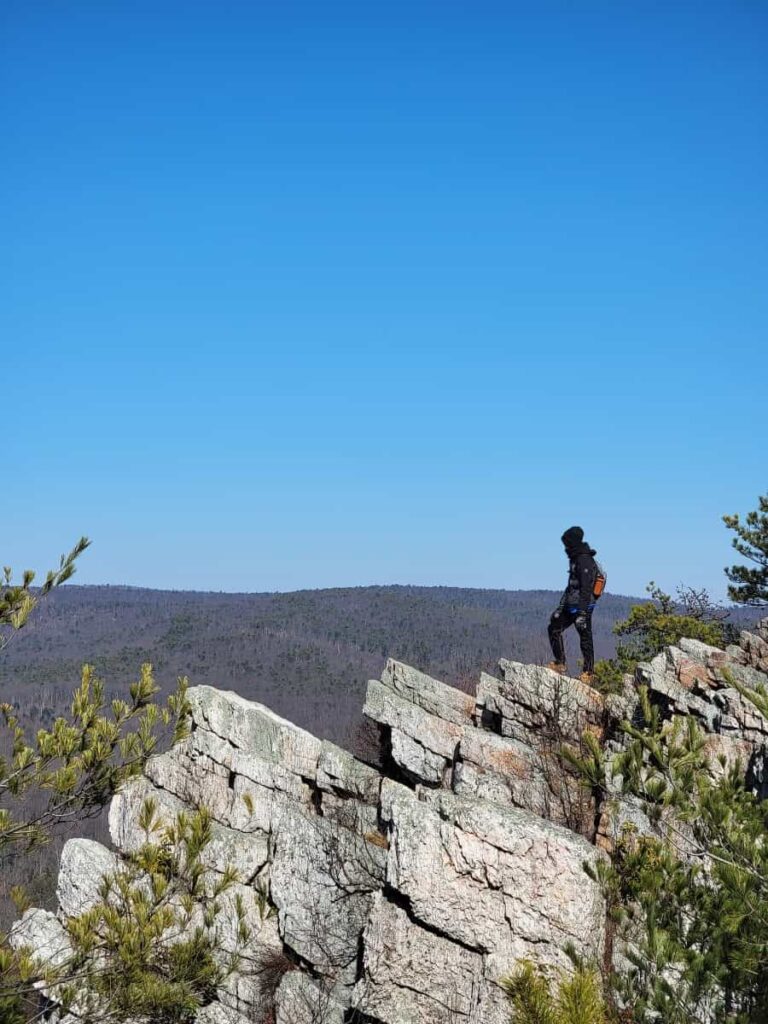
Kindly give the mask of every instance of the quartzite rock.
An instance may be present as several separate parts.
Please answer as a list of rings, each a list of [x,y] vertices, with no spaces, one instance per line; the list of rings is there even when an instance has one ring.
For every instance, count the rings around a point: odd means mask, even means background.
[[[333,995],[299,970],[289,970],[284,976],[278,987],[275,998],[275,1024],[343,1024],[345,1017],[345,1007],[334,999]]]
[[[277,764],[304,778],[315,779],[322,742],[304,730],[281,718],[269,709],[255,702],[249,701],[230,691],[221,691],[209,686],[199,686],[190,690],[188,696],[192,710],[192,719],[195,724],[225,739],[234,746],[264,760]]]
[[[354,1005],[363,1013],[389,1024],[441,1024],[468,1021],[479,998],[479,990],[484,985],[482,957],[444,937],[424,929],[412,921],[405,911],[377,894],[363,934],[363,976],[355,991]]]
[[[138,778],[125,785],[112,801],[109,814],[110,835],[117,848],[126,853],[135,851],[148,839],[139,827],[139,816],[147,801],[152,801],[156,808],[156,819],[166,825],[172,825],[180,813],[189,811],[189,806],[170,793],[155,786],[146,778]],[[235,868],[241,881],[250,881],[269,860],[268,836],[264,833],[244,833],[212,821],[210,842],[204,851],[201,860],[207,868],[222,874],[228,867]]]
[[[112,875],[118,870],[120,863],[118,856],[98,842],[87,839],[75,838],[69,840],[62,850],[57,890],[60,912],[65,917],[74,917],[87,911],[100,901],[100,887],[105,876]]]
[[[381,684],[400,696],[408,702],[437,717],[446,722],[450,722],[463,728],[471,725],[475,707],[474,697],[393,659],[389,659],[381,678]]]
[[[23,914],[22,918],[14,923],[9,933],[8,939],[11,946],[16,950],[26,947],[33,952],[36,957],[53,967],[61,966],[71,955],[72,951],[70,942],[63,925],[57,916],[52,912],[38,908],[30,908]]]
[[[354,967],[358,952],[359,940],[374,894],[383,884],[387,854],[385,849],[324,818],[310,816],[297,809],[287,809],[276,832],[273,860],[270,873],[272,898],[279,912],[280,932],[287,945],[324,975],[354,981]]]
[[[444,792],[424,793],[425,803],[410,794],[396,798],[392,806],[392,835],[387,866],[387,884],[406,898],[414,919],[467,947],[483,953],[494,953],[506,974],[519,959],[535,957],[539,961],[566,967],[570,963],[565,947],[572,946],[591,959],[600,957],[605,909],[599,886],[585,873],[585,863],[594,869],[600,856],[596,848],[572,833],[525,811],[500,807],[485,801],[465,799]]]
[[[371,719],[391,728],[391,754],[396,763],[409,775],[415,779],[434,785],[443,783],[449,775],[463,731],[463,727],[441,719],[409,701],[382,683],[370,681],[363,713]]]
[[[124,856],[148,839],[139,827],[139,813],[148,798],[166,822],[182,811],[205,806],[212,813],[212,840],[204,854],[207,889],[232,865],[240,877],[221,898],[214,943],[223,961],[240,946],[238,906],[249,932],[240,970],[227,978],[214,1002],[197,1013],[198,1024],[243,1024],[274,1003],[277,1024],[341,1024],[353,1015],[385,1024],[509,1024],[509,1002],[500,984],[523,958],[568,971],[567,947],[593,962],[603,956],[605,910],[599,888],[586,873],[604,854],[558,821],[581,828],[576,779],[564,772],[553,778],[553,752],[563,742],[578,744],[585,730],[602,737],[609,756],[623,750],[622,720],[636,718],[640,684],[666,719],[692,714],[703,730],[713,772],[719,771],[718,758],[745,766],[748,784],[760,795],[768,794],[768,721],[741,690],[768,682],[768,618],[725,652],[685,638],[625,679],[625,692],[605,699],[580,682],[539,667],[500,661],[500,678],[482,674],[475,699],[399,662],[389,660],[380,681],[369,682],[365,713],[381,726],[395,780],[283,720],[262,706],[206,686],[191,690],[192,731],[169,752],[149,759],[144,778],[128,783],[113,800],[109,823],[119,854],[84,839],[65,845],[59,884],[62,919],[92,907],[104,875],[120,869]],[[670,821],[650,822],[641,801],[623,794],[622,780],[608,772],[608,799],[584,807],[590,829],[599,818],[597,846],[610,850],[627,825],[642,834],[663,835]],[[29,943],[45,958],[60,959],[69,949],[61,920],[45,911],[31,910],[12,929],[13,945]],[[201,905],[192,920],[202,921]]]
[[[483,673],[476,700],[480,708],[501,717],[503,735],[513,736],[525,742],[530,741],[532,734],[555,726],[562,738],[577,742],[585,728],[590,727],[596,731],[602,731],[604,712],[604,699],[595,690],[577,680],[561,675],[541,666],[526,665],[502,659],[499,663],[501,682]]]

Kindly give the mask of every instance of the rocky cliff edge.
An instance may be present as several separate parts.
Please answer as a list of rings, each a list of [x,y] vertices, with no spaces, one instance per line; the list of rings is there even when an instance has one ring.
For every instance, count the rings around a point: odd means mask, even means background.
[[[58,885],[58,912],[30,909],[14,928],[13,940],[54,961],[67,955],[66,921],[97,901],[101,877],[120,868],[121,857],[145,840],[138,819],[145,800],[152,796],[161,815],[170,821],[179,811],[205,805],[213,817],[213,838],[204,856],[212,878],[234,865],[239,879],[223,899],[243,901],[251,931],[242,972],[234,973],[197,1017],[199,1024],[352,1024],[509,1024],[509,1007],[499,982],[524,958],[568,968],[567,948],[595,961],[605,956],[604,903],[589,873],[627,821],[651,832],[641,807],[617,793],[601,807],[563,767],[556,753],[564,742],[576,744],[587,729],[618,749],[618,723],[636,713],[635,683],[643,683],[666,716],[693,715],[705,730],[710,753],[743,763],[753,788],[766,795],[768,722],[733,684],[768,683],[768,618],[725,652],[687,639],[640,667],[621,695],[605,698],[587,686],[539,667],[501,660],[497,676],[482,674],[473,697],[396,661],[389,661],[380,680],[370,681],[364,711],[377,730],[369,764],[289,723],[255,702],[206,686],[191,689],[192,731],[186,740],[148,762],[144,775],[125,787],[112,802],[109,819],[113,850],[89,840],[73,839],[64,847]],[[215,926],[222,957],[237,945],[235,914],[224,909]],[[282,970],[263,970],[270,957]]]

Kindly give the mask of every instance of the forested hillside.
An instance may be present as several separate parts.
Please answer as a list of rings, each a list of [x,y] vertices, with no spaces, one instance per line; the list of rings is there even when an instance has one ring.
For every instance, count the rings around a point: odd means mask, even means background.
[[[349,744],[360,713],[367,678],[379,676],[387,656],[395,657],[455,685],[473,686],[481,669],[492,669],[500,656],[533,663],[550,659],[545,626],[559,595],[548,591],[502,591],[395,586],[306,591],[278,594],[234,594],[158,591],[132,588],[68,586],[52,594],[0,659],[0,683],[5,699],[17,704],[23,713],[47,718],[67,701],[85,660],[93,664],[110,689],[124,689],[144,661],[152,662],[160,685],[170,686],[180,674],[189,676],[191,684],[210,683],[262,702],[293,721],[341,744]],[[632,599],[607,595],[600,603],[594,620],[597,657],[613,653],[612,624],[627,614]],[[572,666],[576,668],[576,636],[571,638]]]

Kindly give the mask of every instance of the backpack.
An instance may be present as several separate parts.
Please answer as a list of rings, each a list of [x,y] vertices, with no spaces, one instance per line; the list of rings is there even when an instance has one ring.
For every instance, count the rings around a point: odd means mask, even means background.
[[[607,575],[599,562],[595,561],[597,572],[593,584],[592,595],[595,600],[599,599],[605,590],[607,582]]]

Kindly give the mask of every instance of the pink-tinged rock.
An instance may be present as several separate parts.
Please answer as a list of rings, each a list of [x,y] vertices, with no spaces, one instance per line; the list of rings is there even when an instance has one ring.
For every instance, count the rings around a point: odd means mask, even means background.
[[[706,688],[711,687],[712,683],[708,669],[699,662],[688,659],[681,659],[677,666],[677,677],[680,684],[688,690],[691,690],[697,683]]]

